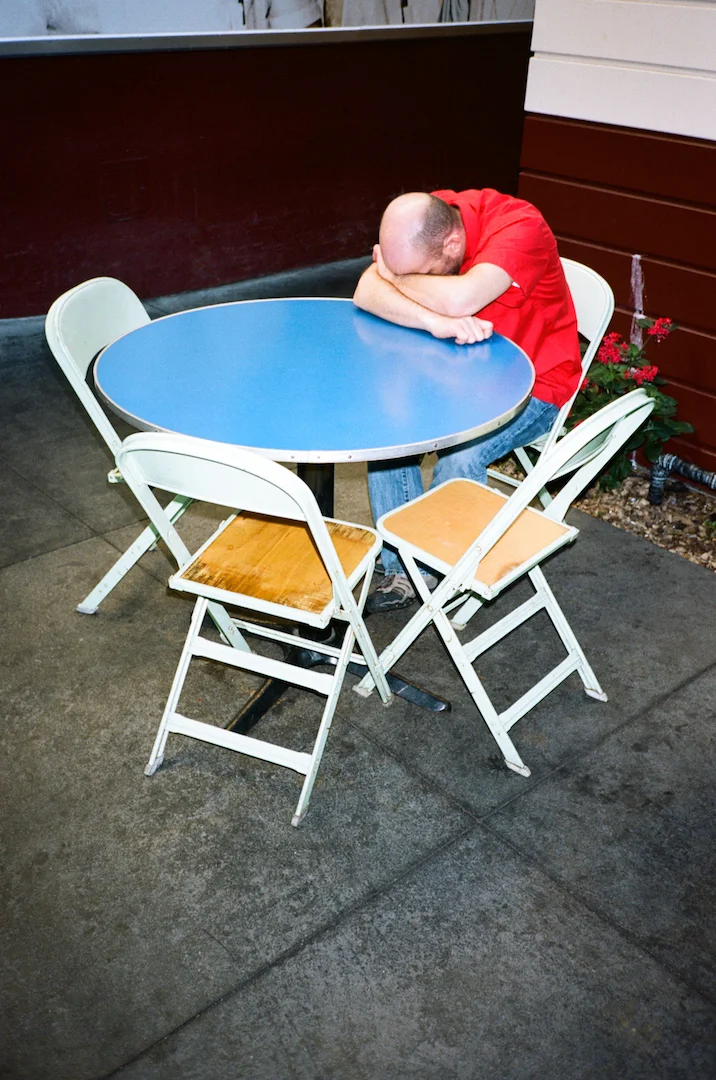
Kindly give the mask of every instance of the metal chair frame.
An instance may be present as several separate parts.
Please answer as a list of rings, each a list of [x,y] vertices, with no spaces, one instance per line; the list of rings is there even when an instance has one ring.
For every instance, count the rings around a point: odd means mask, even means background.
[[[433,623],[476,705],[498,745],[508,767],[524,776],[531,775],[508,734],[513,725],[574,671],[578,672],[587,694],[602,701],[607,699],[539,565],[548,555],[575,539],[579,530],[565,525],[562,535],[517,566],[510,566],[493,585],[484,585],[479,576],[481,562],[523,514],[533,514],[560,525],[574,498],[590,483],[607,462],[646,419],[655,405],[643,389],[637,389],[587,419],[544,454],[523,482],[509,497],[502,495],[504,504],[454,564],[443,561],[431,552],[400,535],[399,526],[391,527],[391,519],[406,510],[406,506],[380,517],[377,527],[385,541],[396,547],[423,604],[378,659],[387,673],[429,624]],[[566,658],[504,712],[497,713],[472,665],[476,658],[542,609],[546,611],[567,652]],[[481,634],[466,642],[460,642],[447,613],[470,596],[478,609],[519,578],[527,575],[536,591],[531,598]],[[530,505],[543,486],[562,470],[573,472],[570,478],[546,509],[534,509]],[[470,485],[491,493],[493,500],[499,493],[471,480],[451,480],[419,497],[407,506],[430,500],[442,489],[457,484]],[[430,594],[416,562],[445,577]],[[599,440],[598,452],[575,470],[569,468],[589,444]],[[367,697],[374,685],[369,674],[354,689]]]
[[[151,319],[136,294],[124,282],[108,277],[96,277],[73,287],[53,302],[46,317],[45,332],[50,349],[81,403],[115,458],[123,442],[87,384],[87,372],[94,359],[104,347],[133,330],[148,324]],[[77,607],[81,614],[94,614],[101,603],[145,553],[154,547],[160,533],[150,514],[150,523]],[[210,613],[226,640],[242,650],[247,646],[224,611],[217,605],[212,605]],[[162,512],[173,522],[178,521],[191,503],[190,499],[174,495]],[[167,546],[179,565],[187,559],[188,550],[175,530]],[[121,472],[115,468],[108,473],[109,483],[123,483]]]
[[[122,441],[86,382],[88,369],[99,351],[109,344],[133,330],[150,322],[149,316],[136,294],[121,281],[108,277],[97,277],[84,282],[69,290],[52,303],[46,318],[45,331],[50,349],[81,403],[115,458]],[[76,609],[81,613],[94,614],[99,605],[146,551],[156,543],[158,532],[151,522]],[[175,498],[165,510],[174,522],[184,513],[189,504],[188,500]],[[109,483],[122,483],[121,474],[115,468],[108,473]]]
[[[259,515],[288,523],[304,522],[330,581],[333,596],[321,609],[311,610],[272,598],[266,582],[242,593],[226,586],[227,573],[242,566],[240,551],[223,558],[219,585],[190,576],[192,567],[238,517],[233,514],[195,554],[188,557],[169,581],[170,587],[196,596],[193,616],[145,774],[152,776],[163,760],[168,734],[179,733],[283,766],[305,776],[292,824],[298,825],[306,811],[348,664],[353,661],[366,665],[385,705],[393,699],[361,615],[381,542],[375,530],[342,522],[336,523],[363,535],[364,552],[347,577],[326,525],[311,490],[298,476],[276,463],[244,449],[185,436],[155,433],[128,436],[117,456],[117,463],[130,487],[168,544],[173,542],[174,527],[155,497],[152,488],[174,491],[187,498],[242,507],[242,515]],[[190,661],[197,656],[310,689],[327,698],[312,752],[299,752],[184,716],[177,709]],[[296,622],[321,629],[335,619],[347,624],[340,648],[321,643],[320,652],[335,659],[335,669],[326,674],[289,662],[290,652],[281,660],[217,643],[201,635],[203,617],[210,601],[232,605],[265,618],[263,623],[244,617],[232,619],[236,630],[301,649],[316,649],[316,640],[299,636],[290,630]],[[266,616],[290,623],[289,632],[265,624]],[[356,640],[361,654],[351,652]]]

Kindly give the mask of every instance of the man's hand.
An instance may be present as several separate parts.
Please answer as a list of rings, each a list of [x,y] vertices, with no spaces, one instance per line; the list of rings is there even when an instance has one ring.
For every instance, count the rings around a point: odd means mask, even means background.
[[[375,244],[373,250],[373,260],[380,277],[396,287],[398,287],[397,283],[399,279],[398,275],[389,270],[384,261],[379,244]]]
[[[435,338],[454,338],[457,345],[471,344],[488,339],[493,334],[493,323],[473,316],[453,317],[440,315],[436,313],[430,313],[430,317],[426,319],[426,328]]]

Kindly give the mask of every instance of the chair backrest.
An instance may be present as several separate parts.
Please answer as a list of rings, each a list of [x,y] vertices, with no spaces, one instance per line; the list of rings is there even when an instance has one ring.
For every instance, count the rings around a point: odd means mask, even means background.
[[[120,281],[109,277],[99,277],[84,282],[71,289],[55,300],[48,312],[45,323],[45,332],[50,349],[94,423],[114,454],[119,450],[122,442],[86,382],[89,365],[100,350],[130,331],[148,323],[150,319],[140,300],[129,287]]]
[[[585,448],[593,442],[601,448],[582,465],[577,464],[572,476],[542,513],[547,518],[560,523],[573,501],[645,421],[656,404],[644,388],[639,388],[612,402],[584,421],[558,442],[548,454],[542,454],[535,466],[455,566],[454,574],[464,579],[469,576],[477,563],[494,545],[552,478],[568,470],[568,462],[583,459]]]
[[[169,546],[174,550],[176,536],[172,525],[150,489],[157,488],[194,499],[268,516],[306,522],[335,588],[340,582],[339,599],[342,605],[352,604],[344,573],[314,495],[303,480],[280,464],[247,450],[226,444],[171,433],[137,433],[126,438],[117,455],[117,464],[124,478]]]
[[[603,337],[614,310],[614,298],[612,290],[604,278],[587,266],[563,257],[561,261],[576,311],[579,333],[585,337],[594,351]]]
[[[561,262],[577,314],[578,332],[589,341],[582,359],[582,377],[586,376],[592,361],[612,317],[614,309],[614,298],[612,290],[606,281],[592,269],[573,260],[562,258]],[[542,453],[548,452],[557,441],[579,390],[578,385],[571,397],[562,407],[545,442]]]
[[[572,475],[545,510],[545,516],[556,521],[561,521],[574,500],[592,481],[632,436],[647,420],[655,405],[655,401],[644,388],[638,388],[609,404],[582,422],[563,438],[540,465],[544,486],[557,476],[570,471]]]

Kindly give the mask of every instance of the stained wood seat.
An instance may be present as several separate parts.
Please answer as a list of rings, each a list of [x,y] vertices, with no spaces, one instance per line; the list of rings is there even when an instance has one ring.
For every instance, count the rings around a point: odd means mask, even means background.
[[[429,555],[433,567],[447,573],[469,549],[507,502],[507,496],[483,485],[467,480],[456,480],[428,492],[423,500],[418,500],[395,512],[388,514],[382,519],[385,533],[399,541],[413,545]],[[577,536],[577,530],[562,523],[552,521],[538,511],[528,507],[517,518],[479,563],[469,586],[486,598],[493,596],[497,585],[503,586],[543,556],[547,549],[551,551]]]
[[[283,521],[256,514],[245,513],[230,520],[202,551],[172,579],[172,586],[199,593],[206,587],[233,594],[235,600],[241,597],[289,607],[316,614],[324,613],[333,602],[333,584],[306,523]],[[346,577],[350,578],[375,544],[375,533],[361,527],[326,519],[326,528]]]

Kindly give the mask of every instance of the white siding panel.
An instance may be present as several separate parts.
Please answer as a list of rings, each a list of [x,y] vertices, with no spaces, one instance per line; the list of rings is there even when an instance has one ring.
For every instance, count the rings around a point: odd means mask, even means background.
[[[668,0],[537,0],[532,45],[533,52],[597,58],[630,62],[652,66],[664,66],[704,71],[716,71],[716,3],[711,0],[681,0],[675,3]]]
[[[716,76],[640,68],[602,62],[539,56],[530,61],[525,107],[526,111],[601,123],[639,128],[716,141]]]

